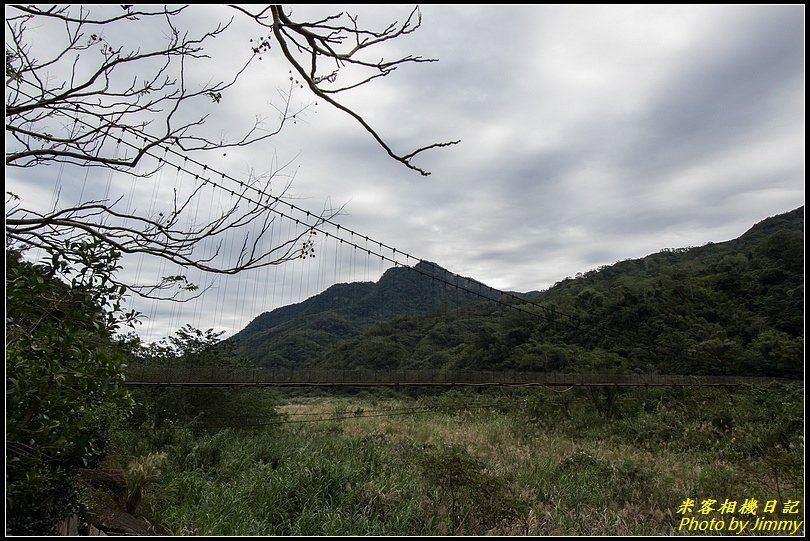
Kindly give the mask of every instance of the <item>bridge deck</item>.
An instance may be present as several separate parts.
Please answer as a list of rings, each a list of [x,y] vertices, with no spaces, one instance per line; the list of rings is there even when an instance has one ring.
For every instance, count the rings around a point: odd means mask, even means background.
[[[394,371],[359,370],[329,370],[243,369],[203,368],[193,371],[186,369],[154,367],[128,368],[126,386],[133,387],[367,387],[522,387],[544,386],[567,387],[575,386],[590,387],[717,387],[747,385],[765,385],[773,383],[786,383],[803,384],[803,380],[788,380],[773,378],[726,376],[700,376],[645,374],[569,374],[526,372],[402,370]]]

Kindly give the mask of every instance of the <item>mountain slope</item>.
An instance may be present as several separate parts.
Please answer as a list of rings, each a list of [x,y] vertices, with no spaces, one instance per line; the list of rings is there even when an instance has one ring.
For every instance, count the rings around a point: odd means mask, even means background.
[[[449,286],[406,268],[389,269],[378,283],[340,284],[300,304],[261,315],[234,338],[248,356],[263,366],[316,366],[325,368],[527,370],[579,372],[641,372],[757,375],[803,377],[804,275],[804,207],[759,222],[737,239],[698,247],[663,251],[639,259],[622,261],[562,281],[541,294],[525,294],[521,308],[532,315],[493,303],[481,302],[474,293],[456,291],[454,285],[469,286],[480,292],[484,286],[467,278]],[[433,264],[421,263],[418,270],[438,276],[453,276]]]
[[[338,368],[444,368],[488,370],[534,370],[580,372],[642,372],[757,375],[803,377],[803,263],[804,208],[761,221],[738,239],[689,249],[667,250],[640,259],[618,262],[563,281],[548,290],[530,298],[537,304],[521,306],[539,315],[535,317],[493,305],[467,305],[445,314],[403,318],[369,330],[365,335],[342,343],[319,360],[320,366]],[[571,317],[552,316],[538,305]]]
[[[420,261],[413,268],[395,267],[386,271],[377,283],[361,282],[334,285],[323,292],[300,303],[279,308],[258,316],[244,329],[231,338],[238,351],[260,366],[275,367],[300,367],[313,365],[322,353],[342,340],[360,335],[372,326],[406,315],[425,314],[435,309],[453,307],[480,299],[476,292],[480,293],[489,288],[469,278],[458,277],[434,263]]]

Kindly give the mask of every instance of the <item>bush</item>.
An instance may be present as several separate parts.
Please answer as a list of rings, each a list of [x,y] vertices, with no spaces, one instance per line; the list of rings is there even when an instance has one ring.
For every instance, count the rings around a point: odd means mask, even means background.
[[[482,460],[474,456],[462,446],[453,444],[427,450],[423,456],[420,464],[427,491],[431,495],[432,503],[430,511],[439,522],[446,520],[447,524],[438,526],[448,528],[451,535],[469,531],[479,533],[484,532],[502,523],[525,513],[527,506],[515,496],[507,479],[490,471]]]
[[[135,314],[123,314],[119,304],[124,291],[110,282],[109,278],[117,269],[118,254],[89,243],[72,243],[72,249],[82,254],[81,271],[74,275],[71,263],[54,254],[50,264],[34,264],[23,261],[19,252],[7,250],[6,289],[7,311],[6,329],[7,421],[7,529],[11,534],[50,534],[58,521],[75,511],[78,505],[76,482],[78,468],[94,467],[104,454],[112,426],[128,413],[132,401],[123,386],[122,367],[124,357],[110,339],[121,321],[130,318]],[[55,278],[59,274],[72,277],[70,285]]]

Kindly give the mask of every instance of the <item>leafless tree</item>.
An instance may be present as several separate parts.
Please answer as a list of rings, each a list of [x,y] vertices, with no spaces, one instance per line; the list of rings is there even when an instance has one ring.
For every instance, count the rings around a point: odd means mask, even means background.
[[[193,86],[190,74],[200,60],[209,59],[206,47],[230,28],[234,18],[206,30],[185,30],[185,17],[195,8],[137,6],[11,5],[6,12],[6,166],[16,168],[33,168],[54,165],[82,168],[86,175],[95,169],[150,179],[172,165],[195,178],[194,188],[175,190],[165,209],[132,210],[124,203],[124,187],[109,195],[80,198],[76,203],[44,209],[7,193],[6,240],[17,247],[36,247],[70,260],[72,247],[85,238],[115,251],[159,257],[189,269],[230,274],[312,255],[314,227],[338,212],[328,208],[321,213],[301,215],[301,226],[289,238],[275,239],[272,233],[277,218],[293,208],[286,197],[291,177],[281,167],[267,175],[251,175],[247,181],[214,174],[203,161],[189,160],[189,154],[252,145],[275,136],[307,106],[293,106],[294,89],[309,89],[316,98],[344,112],[362,125],[391,158],[424,175],[430,174],[412,163],[413,158],[428,149],[450,145],[457,141],[427,145],[408,153],[396,153],[361,114],[342,104],[336,96],[387,75],[403,64],[434,61],[414,55],[391,60],[369,60],[369,52],[379,45],[415,31],[422,21],[418,8],[402,23],[394,23],[379,31],[361,28],[356,17],[342,13],[311,21],[295,22],[284,8],[274,5],[254,12],[232,5],[234,17],[248,17],[268,34],[252,41],[243,61],[227,60],[232,72],[226,80]],[[235,138],[211,137],[204,128],[209,117],[197,112],[217,106],[257,59],[278,52],[290,66],[290,86],[281,91],[274,120],[259,116]],[[187,217],[214,193],[225,192],[228,205],[202,225]],[[144,296],[160,295],[167,286],[185,281],[185,276],[174,276],[147,287],[127,284]],[[166,41],[133,43],[126,38],[148,27],[152,37],[158,24]],[[241,240],[237,250],[222,250],[224,237],[238,232]],[[47,32],[48,40],[35,39]]]
[[[395,152],[382,137],[360,114],[339,102],[336,95],[366,84],[377,78],[387,76],[403,64],[414,63],[436,62],[436,59],[410,55],[392,60],[370,60],[369,50],[384,42],[399,38],[415,31],[421,26],[421,14],[418,7],[413,9],[403,23],[393,22],[384,29],[377,31],[359,28],[357,17],[344,12],[315,21],[294,22],[281,5],[272,5],[253,13],[238,6],[232,6],[272,32],[272,36],[259,43],[256,52],[271,46],[271,41],[275,40],[287,60],[298,75],[315,95],[352,117],[366,129],[391,158],[426,176],[431,173],[412,164],[412,159],[426,150],[453,145],[460,141],[453,141],[431,144],[404,154]],[[340,73],[350,69],[352,81],[338,82]]]

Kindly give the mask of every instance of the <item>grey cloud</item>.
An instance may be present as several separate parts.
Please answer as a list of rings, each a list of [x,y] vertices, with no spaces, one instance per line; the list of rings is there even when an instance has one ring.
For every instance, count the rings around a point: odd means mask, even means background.
[[[625,164],[637,175],[647,174],[652,176],[664,169],[676,168],[734,145],[743,145],[760,124],[767,123],[781,112],[787,93],[803,85],[803,21],[798,6],[749,8],[738,25],[723,26],[726,21],[717,21],[717,34],[697,41],[681,58],[681,64],[660,87],[658,96],[635,123],[639,126],[637,135],[627,142]]]
[[[463,139],[459,146],[427,152],[414,161],[434,173],[426,179],[393,162],[360,125],[343,113],[319,104],[278,136],[253,148],[212,157],[212,164],[240,177],[250,167],[268,171],[274,162],[294,159],[295,180],[291,192],[300,206],[316,212],[327,203],[346,204],[346,214],[337,220],[346,227],[495,286],[518,290],[544,289],[566,276],[664,248],[730,239],[765,217],[800,206],[804,196],[804,162],[802,145],[804,136],[803,59],[803,6],[742,6],[712,9],[683,7],[689,27],[676,28],[682,54],[675,56],[654,38],[640,55],[629,58],[624,33],[645,28],[652,11],[623,8],[571,8],[564,6],[424,6],[424,28],[394,46],[386,56],[408,53],[439,57],[439,63],[407,66],[346,98],[400,153],[438,140]],[[190,319],[198,326],[235,329],[261,311],[299,300],[336,280],[366,279],[365,265],[335,272],[334,259],[351,258],[324,241],[310,267],[297,263],[239,277],[199,278],[214,287],[202,303],[176,308],[145,305],[164,336]],[[231,132],[267,107],[279,84],[268,56],[214,110],[216,128]],[[217,41],[218,51],[238,50],[251,31],[240,28],[236,36]],[[594,80],[565,79],[564,70],[594,67],[604,70]],[[381,21],[390,15],[379,7],[358,7],[362,20]],[[648,56],[653,60],[643,78],[626,77],[625,63],[642,67]],[[331,7],[295,7],[299,14],[332,12]],[[104,176],[90,173],[94,189],[104,190]],[[632,96],[622,107],[614,106],[615,97]],[[385,270],[375,261],[369,274]],[[36,174],[47,187],[48,172]],[[791,148],[769,148],[775,140]],[[205,73],[204,78],[218,76],[220,69]]]

